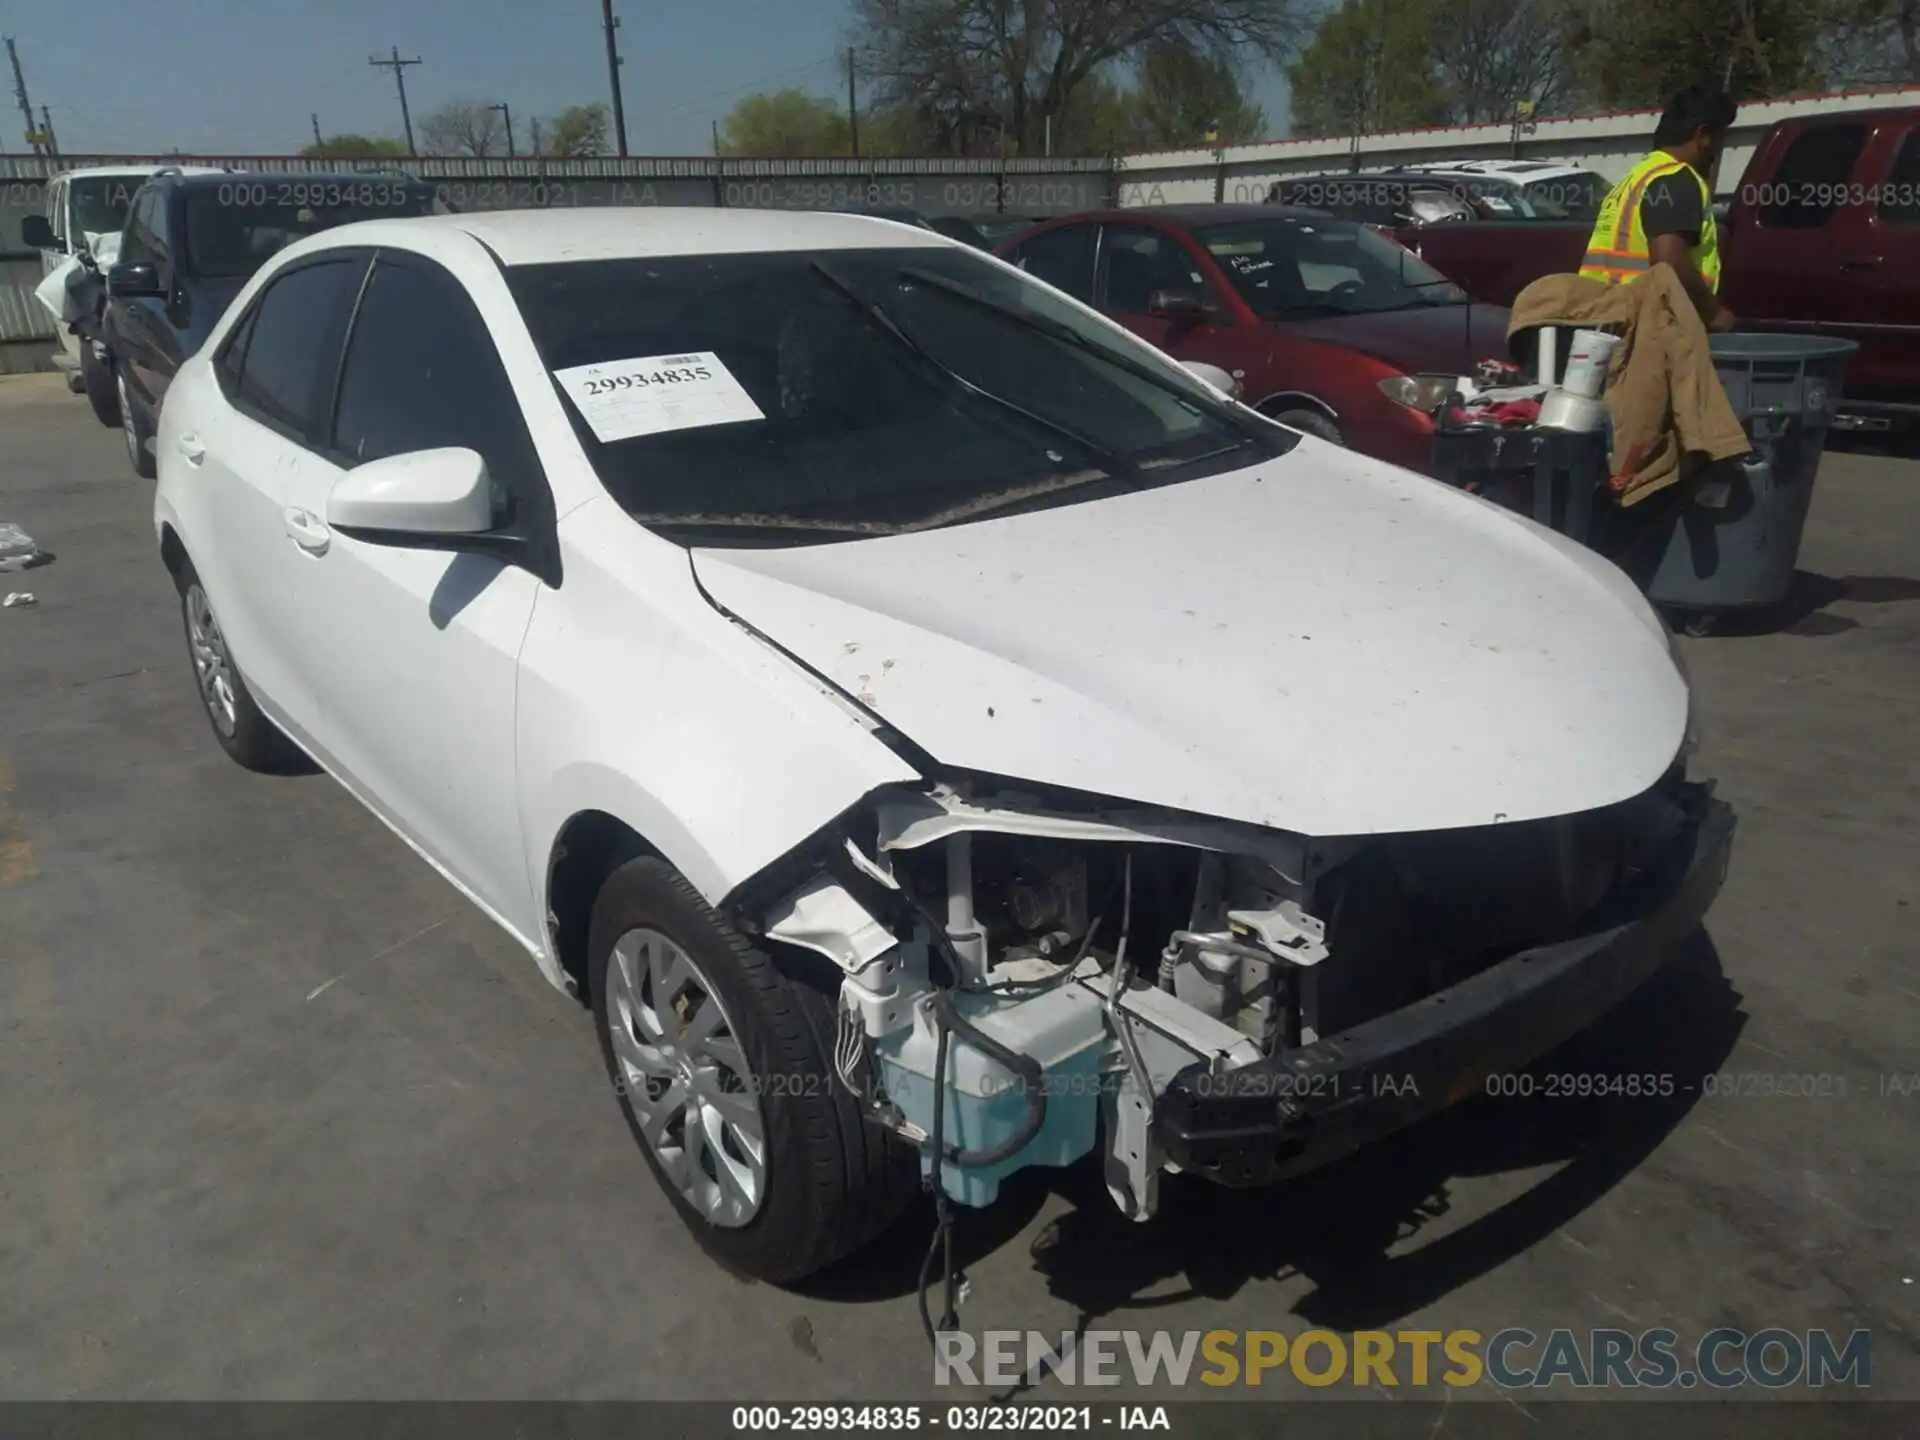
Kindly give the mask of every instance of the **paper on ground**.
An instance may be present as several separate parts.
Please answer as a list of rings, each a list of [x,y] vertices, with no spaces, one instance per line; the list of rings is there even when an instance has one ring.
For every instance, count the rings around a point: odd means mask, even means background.
[[[602,443],[666,432],[764,419],[765,415],[713,351],[623,359],[555,371],[557,381]]]

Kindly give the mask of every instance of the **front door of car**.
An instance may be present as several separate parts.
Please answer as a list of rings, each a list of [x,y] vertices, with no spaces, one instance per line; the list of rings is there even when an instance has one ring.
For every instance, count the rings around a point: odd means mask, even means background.
[[[169,350],[169,312],[175,275],[164,232],[164,200],[160,193],[149,188],[138,196],[131,211],[118,258],[119,263],[147,262],[154,265],[163,294],[152,296],[118,296],[112,301],[115,311],[112,342],[118,361],[137,400],[149,417],[157,416],[170,374],[164,362]]]
[[[283,621],[289,644],[317,700],[310,727],[338,776],[502,922],[536,944],[515,787],[515,725],[518,658],[543,582],[527,569],[488,555],[374,542],[341,534],[327,523],[328,495],[340,475],[367,461],[455,445],[478,451],[489,469],[496,518],[503,529],[551,532],[553,501],[518,402],[484,321],[457,279],[423,258],[382,251],[367,279],[346,345],[323,462],[291,472],[286,498],[288,569]]]
[[[1098,308],[1139,336],[1177,359],[1203,361],[1231,372],[1237,368],[1238,338],[1232,312],[1216,285],[1207,278],[1200,261],[1175,234],[1143,226],[1107,224],[1101,230],[1097,286]]]
[[[1830,123],[1814,124],[1767,141],[1749,166],[1728,225],[1720,228],[1726,244],[1722,297],[1747,329],[1824,330],[1834,320],[1843,282],[1841,230],[1847,226],[1856,167],[1873,132],[1870,120],[1849,116]]]

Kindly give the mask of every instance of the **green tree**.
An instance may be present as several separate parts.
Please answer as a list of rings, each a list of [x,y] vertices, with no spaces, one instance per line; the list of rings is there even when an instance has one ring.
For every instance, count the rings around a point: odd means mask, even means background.
[[[743,97],[721,123],[719,151],[723,155],[769,157],[844,156],[851,153],[850,133],[846,113],[833,102],[795,88]]]
[[[608,154],[611,119],[609,107],[603,102],[566,106],[544,126],[543,144],[547,153],[556,158],[578,158]]]
[[[1289,68],[1293,130],[1302,137],[1365,134],[1439,123],[1445,117],[1446,99],[1438,78],[1435,51],[1438,28],[1437,0],[1343,0],[1338,9],[1327,14],[1300,59]]]
[[[1580,75],[1600,103],[1611,108],[1659,106],[1676,90],[1692,84],[1725,85],[1738,100],[1753,100],[1781,96],[1817,87],[1823,80],[1821,57],[1831,27],[1839,20],[1844,5],[1828,0],[1596,0],[1577,36]]]
[[[1206,144],[1211,133],[1219,144],[1242,143],[1266,137],[1266,118],[1263,110],[1246,97],[1233,64],[1224,57],[1205,54],[1179,42],[1161,42],[1147,49],[1132,98],[1137,127],[1145,144],[1170,147]]]
[[[407,149],[402,141],[386,137],[374,137],[352,133],[324,137],[318,144],[309,144],[301,149],[300,155],[307,158],[334,159],[383,158],[407,155]]]

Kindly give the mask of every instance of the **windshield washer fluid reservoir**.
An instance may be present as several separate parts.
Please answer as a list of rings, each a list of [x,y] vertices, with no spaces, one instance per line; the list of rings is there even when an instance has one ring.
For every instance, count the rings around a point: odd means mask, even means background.
[[[1002,1178],[1033,1165],[1064,1166],[1091,1152],[1097,1140],[1102,1061],[1108,1037],[1100,999],[1076,982],[1027,1000],[956,991],[956,1007],[968,1022],[1012,1050],[1032,1057],[1044,1069],[1041,1085],[1048,1105],[1044,1123],[1033,1139],[1013,1156],[988,1167],[964,1168],[947,1162],[942,1176],[946,1192],[960,1203],[978,1207],[994,1203]],[[980,1151],[1019,1134],[1027,1119],[1028,1103],[1021,1079],[954,1033],[949,1039],[944,1097],[946,1145]],[[907,1119],[931,1135],[938,1034],[926,1001],[915,1008],[913,1025],[875,1042],[885,1090]]]

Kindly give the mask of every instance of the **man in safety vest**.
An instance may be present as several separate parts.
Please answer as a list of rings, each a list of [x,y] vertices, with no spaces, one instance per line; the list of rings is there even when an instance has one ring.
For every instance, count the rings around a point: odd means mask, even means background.
[[[1732,329],[1734,314],[1718,301],[1721,262],[1709,180],[1736,114],[1736,105],[1725,93],[1694,87],[1679,92],[1667,105],[1654,136],[1655,148],[1608,195],[1600,207],[1580,275],[1607,283],[1628,283],[1657,263],[1670,264],[1691,296],[1704,323],[1715,333]]]

